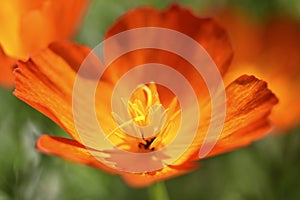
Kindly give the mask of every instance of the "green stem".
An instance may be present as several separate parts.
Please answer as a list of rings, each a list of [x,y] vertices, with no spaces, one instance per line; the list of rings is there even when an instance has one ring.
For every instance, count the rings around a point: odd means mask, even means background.
[[[149,200],[170,200],[167,189],[164,183],[165,182],[159,182],[154,184],[148,188],[149,198]]]

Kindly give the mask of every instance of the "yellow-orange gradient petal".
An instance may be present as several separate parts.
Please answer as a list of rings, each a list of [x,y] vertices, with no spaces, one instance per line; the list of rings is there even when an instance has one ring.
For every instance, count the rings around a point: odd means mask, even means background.
[[[73,35],[84,12],[89,1],[90,0],[72,0],[68,1],[48,0],[12,0],[10,1],[2,1],[0,9],[0,23],[1,27],[0,38],[0,44],[3,49],[3,53],[9,57],[16,59],[26,60],[30,55],[36,51],[46,47],[49,43],[57,40],[68,39]],[[8,66],[2,64],[1,69],[2,76],[7,76],[7,81],[11,75],[9,71],[4,74],[2,70],[3,69],[7,70]],[[10,78],[10,86],[14,83]]]
[[[220,14],[216,17],[220,24],[224,25],[228,31],[232,41],[235,51],[235,55],[229,71],[226,75],[225,80],[229,83],[241,74],[252,74],[259,78],[268,82],[269,86],[279,99],[279,103],[274,108],[270,117],[276,127],[275,132],[279,132],[288,130],[300,124],[300,95],[299,91],[300,83],[300,22],[283,16],[275,16],[265,21],[261,22],[252,18],[244,12],[240,11],[226,9],[226,11],[219,11]]]

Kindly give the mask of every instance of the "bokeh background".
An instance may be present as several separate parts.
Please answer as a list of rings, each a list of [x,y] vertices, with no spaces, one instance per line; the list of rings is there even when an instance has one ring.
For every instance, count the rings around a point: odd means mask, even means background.
[[[109,199],[113,200],[126,199],[149,199],[149,192],[148,188],[140,189],[129,188],[118,176],[112,176],[93,168],[66,161],[60,158],[41,154],[35,150],[35,142],[41,133],[45,133],[53,135],[66,136],[65,132],[50,120],[13,96],[11,90],[0,88],[0,200],[90,200]],[[192,173],[188,174],[166,181],[166,185],[171,199],[240,200],[295,200],[300,199],[300,128],[296,128],[283,134],[268,136],[248,147],[201,161],[201,168]],[[131,8],[144,5],[149,5],[159,8],[164,8],[173,1],[167,0],[132,0],[122,1],[94,0],[90,6],[82,25],[75,39],[76,41],[93,47],[101,41],[106,29],[121,15]],[[202,0],[183,0],[177,2],[191,8],[199,15],[205,13],[209,6],[231,6],[248,13],[257,20],[263,20],[275,14],[294,18],[300,22],[300,0],[220,0],[216,1]]]

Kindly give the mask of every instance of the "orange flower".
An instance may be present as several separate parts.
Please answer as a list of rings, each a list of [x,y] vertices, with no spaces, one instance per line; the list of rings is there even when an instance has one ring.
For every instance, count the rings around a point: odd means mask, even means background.
[[[1,30],[0,34],[1,68],[0,84],[5,86],[12,87],[13,85],[13,79],[11,74],[12,70],[12,60],[15,59],[27,60],[32,53],[46,47],[50,42],[69,38],[73,33],[78,24],[77,25],[89,0],[53,1],[55,0],[12,0],[10,1],[5,1],[1,3],[0,12],[0,18]]]
[[[276,128],[277,132],[285,131],[293,128],[300,124],[300,95],[299,91],[300,81],[300,23],[287,17],[286,18],[274,16],[265,22],[260,22],[252,18],[243,11],[225,9],[218,12],[214,12],[218,21],[225,26],[229,33],[233,44],[235,48],[235,55],[229,72],[225,78],[229,83],[242,73],[252,74],[268,82],[269,86],[279,98],[279,104],[275,106],[270,117]]]
[[[31,57],[28,62],[18,62],[18,67],[15,71],[16,79],[16,89],[14,93],[17,97],[26,102],[50,118],[63,128],[73,139],[42,135],[39,139],[36,146],[41,152],[56,155],[77,162],[99,168],[107,172],[120,175],[131,186],[140,187],[189,172],[198,166],[195,161],[199,160],[199,150],[201,146],[212,142],[213,138],[204,139],[212,118],[221,117],[211,115],[212,108],[208,91],[203,80],[192,65],[184,59],[170,52],[149,48],[132,51],[121,56],[109,65],[98,85],[95,96],[95,109],[97,118],[102,127],[105,138],[115,145],[127,152],[138,153],[157,153],[173,140],[183,120],[180,115],[183,111],[177,100],[175,94],[166,87],[153,82],[137,88],[132,94],[128,102],[124,101],[132,120],[124,122],[121,115],[117,117],[110,108],[113,91],[121,77],[136,66],[148,63],[160,63],[171,67],[182,74],[190,83],[196,95],[201,115],[201,120],[196,128],[196,135],[192,142],[180,157],[171,163],[164,163],[163,167],[157,170],[134,173],[118,168],[118,161],[112,167],[99,161],[95,154],[104,152],[106,161],[112,161],[117,158],[127,161],[130,166],[137,166],[149,164],[132,160],[116,150],[108,150],[98,144],[97,140],[93,140],[91,146],[87,146],[74,121],[74,115],[72,103],[74,84],[79,66],[89,52],[88,47],[65,42],[57,42],[52,44],[46,49]],[[254,77],[245,75],[235,80],[226,87],[226,117],[223,128],[215,145],[206,157],[224,153],[247,145],[260,138],[268,132],[270,128],[267,118],[277,99],[267,87],[266,83]],[[198,18],[190,10],[174,5],[163,11],[158,11],[150,7],[138,8],[123,15],[108,31],[106,37],[110,38],[119,33],[141,27],[153,27],[166,28],[180,32],[192,38],[203,46],[215,63],[222,76],[226,72],[232,56],[232,50],[225,31],[212,20]],[[165,126],[154,136],[147,137],[138,129],[130,129],[133,124],[153,128],[150,123],[160,121],[159,109],[150,111],[153,105],[162,105],[166,108],[165,113]],[[82,94],[74,100],[84,105],[89,104],[86,100],[87,89],[86,94]],[[151,38],[158,44],[166,42],[161,35],[152,34]],[[125,134],[125,129],[129,129],[133,132],[138,132],[143,137],[137,137]],[[90,116],[83,115],[87,120],[83,126],[91,127]],[[81,78],[93,82],[95,77],[88,76],[84,73]],[[146,42],[145,38],[132,38],[126,41],[128,45],[132,44],[130,40],[141,39]],[[177,42],[182,49],[187,48],[186,44]],[[191,134],[190,130],[186,130],[183,135],[187,137]],[[189,49],[189,55],[193,56],[195,52]],[[185,128],[189,127],[189,123],[181,125]],[[194,116],[190,116],[189,120],[193,121]],[[96,64],[93,70],[99,70]],[[122,48],[124,44],[115,47]]]

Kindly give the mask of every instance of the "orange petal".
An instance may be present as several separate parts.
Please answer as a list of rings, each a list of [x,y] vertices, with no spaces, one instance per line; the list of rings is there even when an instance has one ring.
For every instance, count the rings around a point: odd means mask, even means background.
[[[257,140],[262,137],[270,131],[272,126],[270,124],[268,118],[274,105],[278,104],[278,101],[274,94],[267,88],[267,83],[252,76],[247,76],[245,75],[240,77],[228,86],[226,87],[227,103],[227,114],[223,130],[217,144],[210,155],[214,155],[226,151],[238,148],[249,144]]]
[[[53,43],[50,48],[44,50],[33,56],[26,62],[18,62],[18,67],[15,71],[16,81],[16,89],[14,93],[16,96],[44,114],[61,126],[75,139],[80,140],[75,129],[72,114],[72,96],[73,86],[77,72],[73,70],[79,66],[77,66],[85,57],[86,47],[66,42],[60,42],[58,43]],[[66,51],[59,51],[60,55],[55,52],[59,46]]]
[[[36,148],[40,151],[47,154],[52,154],[69,160],[75,162],[95,167],[110,173],[114,173],[118,172],[116,171],[102,163],[96,159],[88,152],[93,150],[89,149],[88,151],[87,148],[81,144],[74,140],[66,139],[68,138],[55,137],[46,135],[42,135],[38,140],[36,144]]]
[[[14,86],[14,82],[13,71],[14,66],[16,66],[16,60],[13,59],[7,56],[3,50],[1,46],[0,47],[0,71],[1,69],[0,78],[0,86],[1,86],[5,87],[10,88]]]
[[[211,19],[198,18],[191,10],[181,7],[180,5],[174,4],[165,10],[161,11],[155,9],[151,7],[146,7],[138,8],[128,12],[119,19],[106,33],[106,38],[107,38],[127,30],[144,27],[156,27],[165,28],[177,31],[190,37],[202,45],[212,58],[216,64],[221,74],[225,73],[231,60],[232,54],[231,46],[227,35],[225,31]],[[118,69],[112,69],[108,76],[115,82],[120,76],[131,68],[140,64],[154,62],[166,64],[177,70],[187,77],[195,76],[196,73],[193,67],[188,67],[184,59],[180,59],[179,57],[163,51],[153,50],[148,49],[144,51],[137,51],[136,54],[127,55],[124,60],[117,65]],[[155,35],[153,40],[157,43],[162,43],[166,40],[159,35]],[[182,49],[186,48],[185,44],[182,44]]]
[[[267,116],[269,116],[273,107],[278,101],[274,94],[267,88],[266,82],[259,80],[253,76],[243,75],[226,87],[227,104],[226,117],[223,129],[218,139],[216,144],[208,156],[211,156],[223,153],[248,145],[264,136],[272,129]],[[196,151],[191,158],[195,160],[199,159],[199,151],[195,150]],[[208,143],[214,141],[207,141]]]
[[[56,40],[69,38],[74,32],[78,25],[78,23],[82,17],[83,11],[85,10],[89,0],[52,1],[34,0],[13,0],[2,2],[0,10],[0,23],[1,25],[0,42],[7,55],[20,59],[26,60],[30,54],[42,48],[44,48],[51,42]]]
[[[91,49],[86,46],[82,45],[76,45],[69,42],[63,41],[57,41],[59,42],[54,42],[50,44],[48,48],[52,51],[57,55],[61,56],[68,64],[71,67],[77,72],[81,65],[84,60],[91,51]]]
[[[44,114],[54,121],[59,125],[76,140],[80,142],[80,138],[75,128],[73,116],[72,104],[73,86],[76,77],[76,73],[82,62],[90,51],[86,46],[79,45],[67,42],[55,42],[50,45],[49,48],[43,50],[33,56],[26,62],[18,61],[18,67],[15,71],[16,81],[16,90],[13,94]],[[105,131],[108,133],[116,127],[110,127],[115,124],[112,117],[107,117],[111,115],[110,106],[110,97],[112,90],[111,86],[106,83],[101,85],[100,92],[97,94],[96,99],[102,99],[96,102],[96,106],[99,112],[97,112],[99,119],[103,125]],[[83,101],[86,97],[84,93],[82,97],[77,97],[78,101]]]

